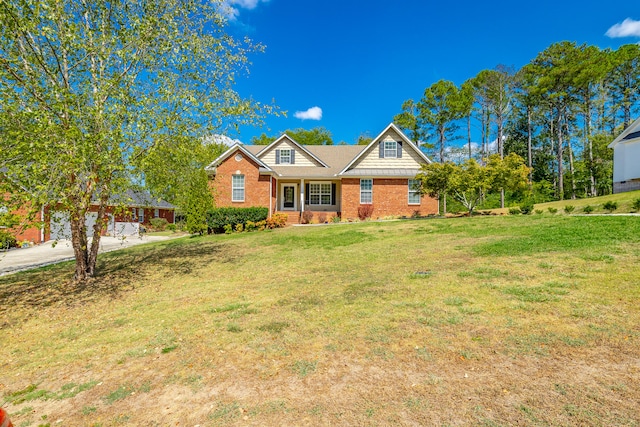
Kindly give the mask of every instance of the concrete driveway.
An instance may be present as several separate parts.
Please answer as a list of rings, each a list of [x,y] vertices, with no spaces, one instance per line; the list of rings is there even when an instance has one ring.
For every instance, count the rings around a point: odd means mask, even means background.
[[[21,271],[74,259],[73,249],[70,241],[66,240],[60,240],[54,248],[51,241],[33,247],[27,248],[14,249],[4,252],[0,252],[0,276],[14,273]],[[102,236],[100,240],[100,246],[99,253],[103,253],[136,245],[151,242],[165,240],[172,238],[167,236],[145,236],[140,238],[136,237],[127,238],[123,240],[118,238]]]

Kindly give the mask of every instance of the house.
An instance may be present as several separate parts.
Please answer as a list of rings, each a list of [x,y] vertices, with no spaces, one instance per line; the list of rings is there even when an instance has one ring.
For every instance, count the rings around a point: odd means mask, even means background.
[[[640,190],[640,117],[629,126],[615,139],[610,143],[608,147],[614,149],[613,164],[613,193],[617,193],[635,190]]]
[[[125,194],[110,200],[107,212],[109,220],[107,228],[103,233],[104,235],[119,236],[129,236],[138,234],[140,225],[149,226],[152,218],[165,218],[170,224],[175,222],[175,206],[161,200],[153,199],[149,193],[144,191],[127,190]],[[33,243],[40,243],[50,240],[70,239],[71,234],[68,216],[65,212],[59,211],[54,208],[42,207],[31,220],[26,218],[27,209],[23,209],[13,212],[20,220],[20,224],[13,228],[13,233],[18,241],[27,241]],[[86,216],[87,237],[93,236],[93,225],[96,223],[98,204],[93,202]]]
[[[422,196],[416,191],[414,179],[421,166],[431,162],[409,138],[392,122],[368,145],[302,146],[285,134],[266,146],[256,146],[235,144],[205,168],[210,176],[209,184],[217,207],[243,207],[260,206],[269,208],[269,213],[287,213],[289,223],[299,223],[304,212],[312,212],[316,220],[323,217],[328,220],[334,215],[346,220],[358,218],[359,207],[372,209],[372,218],[436,214],[438,210],[437,200]]]

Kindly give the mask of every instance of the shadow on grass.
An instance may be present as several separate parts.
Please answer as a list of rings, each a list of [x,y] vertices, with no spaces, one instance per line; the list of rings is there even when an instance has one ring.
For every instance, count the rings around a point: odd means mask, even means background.
[[[183,239],[149,245],[143,245],[100,255],[98,259],[96,276],[85,283],[77,283],[73,280],[74,262],[66,262],[12,275],[0,277],[0,329],[9,327],[28,318],[32,312],[45,307],[56,305],[78,305],[105,298],[117,298],[124,292],[132,290],[137,286],[144,285],[151,276],[157,277],[160,271],[166,271],[166,278],[176,275],[189,275],[208,266],[212,262],[232,262],[241,255],[224,244],[198,239]]]

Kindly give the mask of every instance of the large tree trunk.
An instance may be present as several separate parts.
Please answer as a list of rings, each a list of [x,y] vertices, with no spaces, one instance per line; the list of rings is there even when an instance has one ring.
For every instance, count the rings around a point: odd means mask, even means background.
[[[90,276],[87,274],[88,268],[88,242],[86,230],[85,216],[88,209],[85,208],[80,207],[69,211],[69,218],[71,230],[71,241],[74,253],[76,264],[74,279],[79,282],[85,281]]]

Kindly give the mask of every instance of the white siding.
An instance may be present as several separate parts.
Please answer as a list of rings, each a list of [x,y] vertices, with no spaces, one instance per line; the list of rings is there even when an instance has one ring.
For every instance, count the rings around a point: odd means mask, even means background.
[[[614,166],[613,181],[618,182],[640,178],[640,139],[618,143],[614,148]]]
[[[289,166],[286,164],[280,164],[276,165],[276,149],[290,149],[295,150],[295,164],[289,165],[292,166],[322,166],[305,152],[301,150],[288,140],[284,139],[281,141],[259,157],[263,162],[269,166]]]
[[[387,140],[402,141],[402,139],[394,132],[391,130],[374,144],[369,149],[361,158],[358,162],[350,168],[355,169],[361,168],[366,169],[387,169],[391,168],[398,169],[404,168],[409,169],[418,169],[424,161],[415,151],[412,147],[408,147],[409,143],[404,141],[402,145],[402,158],[379,158],[379,142]]]

